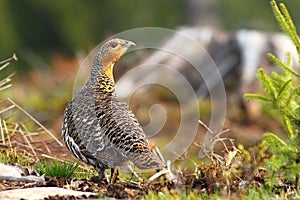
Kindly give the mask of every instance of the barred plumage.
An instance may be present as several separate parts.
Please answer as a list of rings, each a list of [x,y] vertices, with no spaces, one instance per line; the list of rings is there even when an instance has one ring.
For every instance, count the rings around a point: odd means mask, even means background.
[[[165,166],[150,149],[142,129],[128,105],[118,100],[115,93],[114,81],[112,73],[113,66],[125,53],[128,48],[135,44],[129,41],[120,39],[112,39],[99,46],[93,64],[90,77],[87,82],[73,98],[67,107],[64,113],[64,119],[62,129],[62,135],[67,147],[74,155],[78,159],[93,166],[99,174],[99,180],[103,178],[105,169],[123,165],[128,161],[132,161],[139,169],[156,169],[162,168]]]

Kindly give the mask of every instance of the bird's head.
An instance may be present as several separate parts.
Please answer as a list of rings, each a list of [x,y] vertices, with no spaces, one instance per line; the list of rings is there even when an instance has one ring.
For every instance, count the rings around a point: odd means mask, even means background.
[[[135,46],[133,42],[126,40],[116,38],[107,41],[100,46],[98,51],[96,55],[95,62],[98,63],[101,68],[102,68],[100,74],[101,72],[103,73],[104,72],[107,77],[114,81],[113,74],[113,67],[116,62],[123,56],[130,47]]]

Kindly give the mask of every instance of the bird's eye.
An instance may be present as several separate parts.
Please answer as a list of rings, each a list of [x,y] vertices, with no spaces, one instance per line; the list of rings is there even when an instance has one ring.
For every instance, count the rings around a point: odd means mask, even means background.
[[[112,43],[111,46],[113,48],[115,48],[119,45],[116,43]]]

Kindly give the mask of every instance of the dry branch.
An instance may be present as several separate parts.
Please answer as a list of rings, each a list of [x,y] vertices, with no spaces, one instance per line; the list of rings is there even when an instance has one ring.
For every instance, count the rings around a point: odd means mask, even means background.
[[[27,182],[44,183],[45,181],[45,180],[44,176],[37,176],[30,175],[26,176],[19,177],[11,176],[0,176],[0,181],[6,180],[4,181],[19,182]]]

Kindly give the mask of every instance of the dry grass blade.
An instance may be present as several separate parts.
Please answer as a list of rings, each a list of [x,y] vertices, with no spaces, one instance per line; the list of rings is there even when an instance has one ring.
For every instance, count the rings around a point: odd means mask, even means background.
[[[25,153],[30,157],[36,159],[43,153],[52,153],[49,149],[60,149],[58,146],[63,146],[61,142],[46,128],[37,120],[33,117],[20,106],[12,100],[8,98],[0,99],[0,150],[3,151],[15,149],[20,153]],[[0,92],[7,88],[11,87],[11,79],[14,73],[8,73],[10,74],[0,77]],[[18,59],[15,54],[10,58],[0,62],[0,71],[6,70],[10,65],[10,61]],[[45,137],[49,139],[49,135],[52,139],[48,141],[43,141]],[[0,73],[3,75],[4,73]],[[52,142],[55,144],[51,144]]]
[[[31,143],[27,138],[25,134],[23,133],[21,128],[19,128],[19,130],[21,133],[21,134],[26,142],[30,148],[33,154],[36,155],[36,153],[34,149],[31,144]]]
[[[216,133],[213,132],[205,123],[200,120],[198,122],[210,133],[207,133],[203,141],[198,155],[200,157],[198,158],[203,158],[208,155],[209,155],[210,151],[211,153],[216,143],[217,142],[227,138],[220,138],[220,135],[229,131],[229,129],[227,129],[223,131]]]
[[[50,154],[51,152],[47,144],[43,141],[42,142],[44,145],[48,153]]]
[[[5,78],[0,81],[0,91],[4,90],[12,86],[12,84],[10,84],[11,80],[11,77],[16,73],[13,73],[9,75]]]
[[[15,53],[12,55],[13,56],[5,60],[1,61],[0,60],[0,64],[4,64],[9,62],[9,61],[13,60],[17,61],[18,59]],[[1,67],[0,69],[1,71]]]
[[[0,80],[0,91],[2,91],[11,87],[12,85],[11,83],[10,85],[11,79],[11,77],[16,73],[13,73],[9,74],[9,75],[5,77]],[[10,65],[9,61],[13,60],[17,60],[17,58],[15,54],[14,53],[12,57],[0,62],[1,65],[2,63],[2,66],[0,66],[0,71],[4,70],[6,68]]]
[[[8,63],[6,63],[0,67],[0,71],[3,70],[8,66],[9,66],[10,63],[6,62]]]
[[[50,149],[59,149],[58,146],[62,146],[61,142],[47,129],[43,126],[34,118],[28,113],[18,105],[11,100],[7,99],[0,102],[0,114],[6,115],[5,119],[1,118],[0,127],[0,142],[4,145],[12,148],[16,146],[19,151],[25,151],[29,154],[35,157],[44,153],[52,153]],[[10,122],[15,120],[14,115],[21,115],[21,118],[26,122]],[[41,140],[41,136],[43,138],[48,135],[55,140],[45,141]],[[24,123],[28,123],[32,126],[30,131],[27,128],[27,124]],[[55,143],[51,145],[51,141]]]
[[[64,162],[69,162],[62,159],[60,159],[56,157],[55,157],[45,154],[40,155],[45,158],[50,159],[55,161]],[[71,163],[70,161],[69,163]]]
[[[5,141],[4,132],[2,127],[3,127],[2,123],[2,119],[0,117],[0,131],[2,139],[2,142],[5,146]]]
[[[0,110],[0,114],[2,114],[16,107],[14,106],[16,105],[12,105],[10,106],[3,108],[5,109]],[[1,105],[1,101],[0,103]]]
[[[51,132],[38,121],[27,112],[21,107],[10,99],[8,98],[7,100],[21,111],[33,121],[47,133],[61,146],[63,146],[63,145]]]

